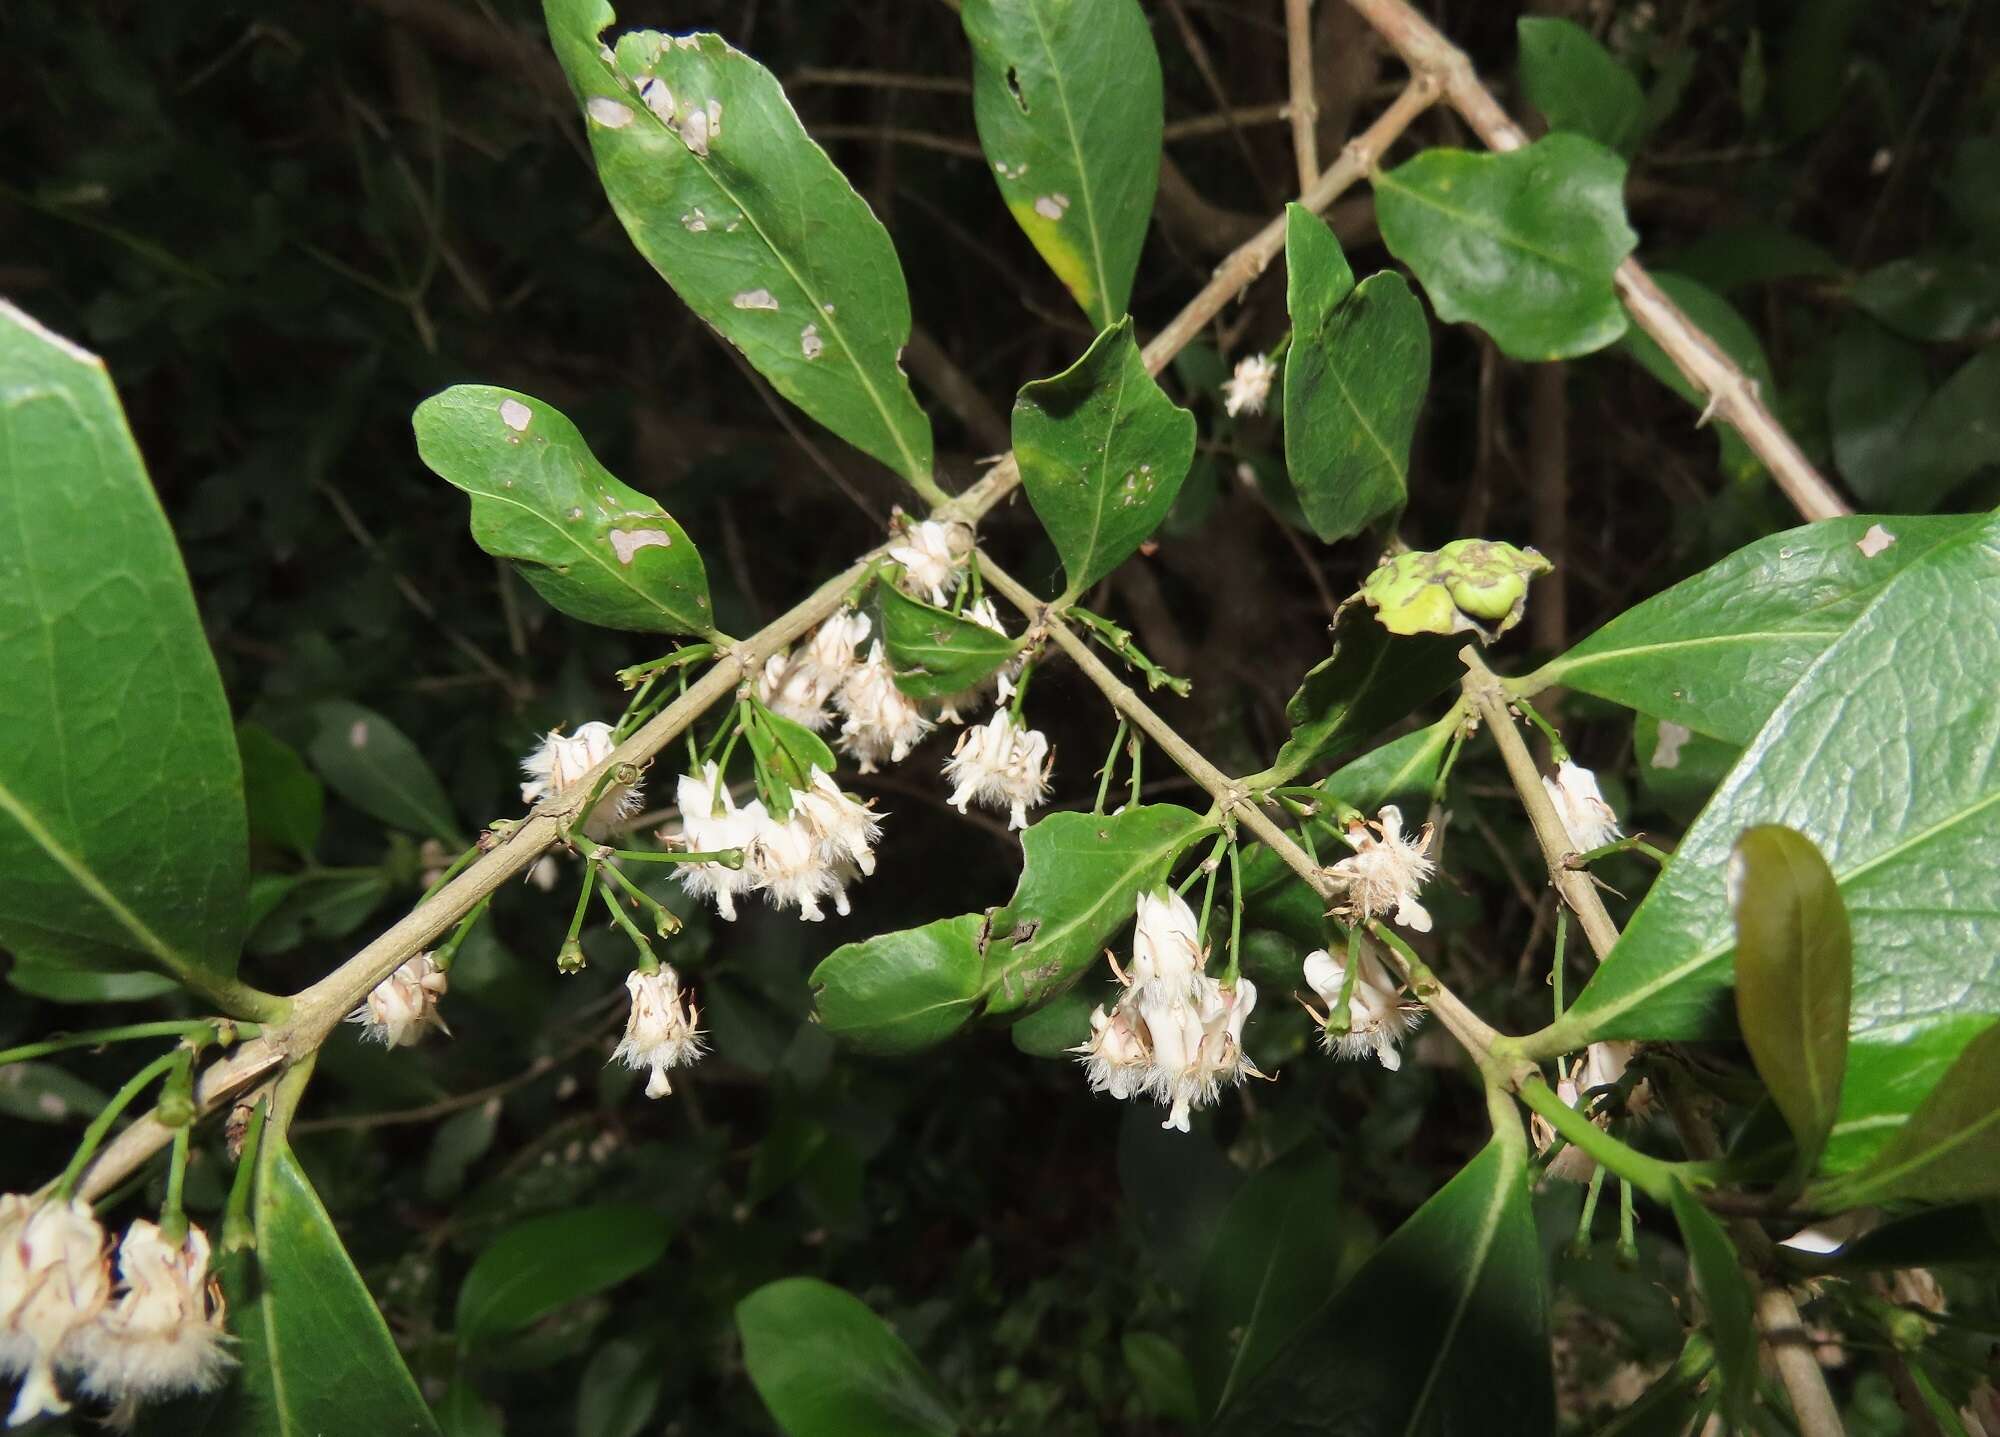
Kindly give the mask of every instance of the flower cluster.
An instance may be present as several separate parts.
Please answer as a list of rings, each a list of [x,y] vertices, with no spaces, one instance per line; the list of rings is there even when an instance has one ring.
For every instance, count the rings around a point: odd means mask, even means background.
[[[563,794],[603,762],[615,748],[613,727],[600,721],[581,725],[573,735],[565,737],[559,728],[547,734],[539,745],[521,761],[525,778],[520,787],[522,800],[532,805]],[[609,783],[583,822],[585,833],[599,839],[620,820],[637,812],[643,803],[640,785],[614,782]]]
[[[363,1004],[347,1015],[347,1021],[363,1025],[363,1040],[379,1042],[389,1048],[415,1045],[432,1026],[451,1036],[438,1010],[438,1001],[448,991],[448,977],[429,952],[422,952],[403,963],[368,995]]]
[[[963,814],[971,802],[1010,812],[1010,829],[1027,827],[1026,810],[1046,800],[1054,758],[1044,734],[1024,727],[1015,715],[1005,708],[996,710],[985,725],[965,729],[944,767],[945,777],[954,785],[949,803]]]
[[[917,701],[904,694],[895,682],[894,672],[879,641],[872,644],[865,661],[855,665],[835,699],[844,717],[838,741],[842,751],[857,760],[861,773],[873,773],[882,762],[900,763],[934,725]]]
[[[1593,772],[1565,758],[1560,762],[1554,780],[1544,775],[1542,783],[1556,809],[1575,852],[1586,853],[1605,846],[1621,837],[1621,828],[1615,812],[1603,797]]]
[[[828,705],[836,700],[857,668],[856,648],[868,640],[872,625],[867,615],[847,608],[824,621],[805,642],[789,654],[774,654],[768,659],[758,684],[758,697],[771,711],[819,733],[834,721]]]
[[[1131,972],[1112,966],[1124,990],[1109,1012],[1101,1005],[1092,1013],[1090,1039],[1072,1050],[1084,1064],[1092,1092],[1108,1092],[1115,1098],[1147,1097],[1170,1107],[1164,1127],[1189,1132],[1191,1110],[1213,1104],[1222,1089],[1261,1075],[1241,1046],[1245,1023],[1256,1003],[1255,985],[1241,976],[1230,986],[1206,974],[1195,914],[1178,894],[1165,890],[1138,897]]]
[[[1403,1002],[1399,986],[1382,968],[1378,960],[1366,952],[1360,956],[1348,1004],[1345,1032],[1332,1022],[1348,979],[1345,961],[1322,949],[1309,954],[1302,965],[1305,981],[1327,1008],[1326,1016],[1308,1006],[1308,1010],[1321,1024],[1321,1045],[1329,1055],[1344,1058],[1375,1057],[1386,1070],[1399,1070],[1403,1059],[1397,1045],[1405,1034],[1422,1022],[1422,1006]]]
[[[1244,413],[1255,415],[1262,413],[1277,372],[1277,364],[1264,354],[1258,352],[1238,361],[1230,378],[1223,383],[1223,391],[1226,413],[1232,418]]]
[[[1431,875],[1436,864],[1426,855],[1434,834],[1427,824],[1412,842],[1404,837],[1400,810],[1392,805],[1381,808],[1377,822],[1353,821],[1344,834],[1354,854],[1331,865],[1330,876],[1345,889],[1346,901],[1338,912],[1349,922],[1364,925],[1380,914],[1393,912],[1395,922],[1418,932],[1430,932],[1432,917],[1416,897],[1422,885]]]
[[[898,543],[889,546],[888,557],[903,568],[903,588],[914,595],[926,597],[935,605],[944,606],[964,580],[972,548],[971,532],[962,525],[926,520],[909,525]]]
[[[683,992],[676,970],[669,964],[652,971],[633,970],[626,981],[631,1006],[624,1034],[612,1057],[634,1071],[645,1071],[650,1074],[645,1091],[649,1099],[667,1096],[672,1090],[666,1073],[669,1068],[691,1064],[706,1050],[698,1024],[699,1012],[690,994]]]
[[[848,914],[847,885],[874,872],[873,847],[880,834],[880,815],[843,793],[833,779],[816,766],[810,769],[808,787],[791,792],[791,816],[778,821],[756,797],[737,807],[717,765],[709,763],[699,775],[682,775],[676,788],[683,823],[679,834],[661,835],[691,852],[742,851],[743,865],[735,870],[716,862],[677,865],[682,885],[695,897],[713,899],[719,916],[734,921],[736,894],[762,891],[776,908],[796,907],[804,921],[823,919],[822,901],[830,898],[838,914]]]
[[[70,1376],[86,1394],[116,1404],[112,1421],[127,1424],[137,1403],[214,1389],[231,1363],[219,1287],[208,1274],[209,1244],[201,1229],[190,1224],[180,1241],[171,1241],[151,1221],[134,1220],[118,1248],[118,1281],[114,1290],[104,1232],[84,1201],[45,1201],[12,1194],[0,1197],[0,1376],[21,1380],[7,1423],[13,1427],[70,1409],[58,1384],[58,1374]]]

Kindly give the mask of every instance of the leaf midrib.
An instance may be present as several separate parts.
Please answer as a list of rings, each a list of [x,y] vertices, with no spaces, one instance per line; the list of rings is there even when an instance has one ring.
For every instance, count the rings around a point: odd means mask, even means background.
[[[1377,188],[1384,187],[1426,205],[1499,243],[1506,244],[1545,261],[1551,266],[1586,280],[1596,277],[1596,271],[1589,267],[1544,250],[1520,238],[1514,231],[1496,228],[1483,222],[1479,213],[1457,210],[1405,181],[1395,179],[1393,170],[1375,174],[1374,183]],[[1608,290],[1610,282],[1608,273],[1603,279]]]
[[[496,504],[512,507],[536,519],[570,546],[588,562],[602,571],[627,590],[638,600],[672,621],[678,627],[686,625],[689,619],[674,612],[628,577],[622,567],[605,558],[592,546],[585,544],[548,516],[522,501],[495,492],[460,485],[469,494]],[[515,562],[536,563],[540,561],[509,557]],[[662,509],[661,517],[670,518]]]
[[[1031,966],[1031,954],[1043,949],[1058,939],[1065,939],[1108,904],[1132,876],[1159,860],[1163,854],[1169,854],[1199,839],[1205,825],[1197,821],[1189,835],[1177,834],[1147,849],[1138,861],[1128,864],[1089,907],[1078,911],[1067,923],[1060,926],[1047,925],[1038,930],[1027,951],[1002,966],[995,978],[996,983]],[[1018,951],[1010,946],[1010,954]],[[995,984],[985,984],[989,988]]]
[[[1095,214],[1091,173],[1086,166],[1060,66],[1043,22],[1039,0],[1029,0],[1027,6],[1054,83],[1065,130],[1080,183],[1081,197],[1096,276],[1097,319],[1100,324],[1109,325],[1115,317],[1111,312],[1109,287],[1103,259],[1101,235]]]
[[[1502,1147],[1500,1166],[1468,1267],[1467,1279],[1431,1360],[1427,1375],[1403,1432],[1403,1437],[1413,1437],[1418,1431],[1433,1389],[1442,1371],[1483,1273],[1491,1250],[1496,1240],[1511,1186],[1519,1177],[1517,1155],[1513,1147]]]

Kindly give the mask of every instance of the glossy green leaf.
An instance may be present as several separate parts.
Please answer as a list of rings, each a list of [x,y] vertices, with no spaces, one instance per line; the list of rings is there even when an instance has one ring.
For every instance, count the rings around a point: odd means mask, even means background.
[[[1872,1162],[1835,1190],[1843,1207],[1903,1197],[1942,1202],[2000,1196],[2000,1044],[2000,1023],[1989,1019],[1982,1032],[1965,1044],[1954,1063],[1907,1121],[1900,1124]]]
[[[102,362],[0,300],[0,674],[0,867],[0,946],[44,964],[130,969],[136,957],[172,974],[224,980],[234,973],[243,926],[248,856],[241,770],[228,707],[177,548]],[[157,821],[171,820],[173,841],[161,842]]]
[[[1855,317],[1842,326],[1835,338],[1827,399],[1827,412],[1836,463],[1841,476],[1863,502],[1889,509],[1903,507],[1900,491],[1911,459],[1904,436],[1932,390],[1922,349],[1867,318]]]
[[[908,294],[889,234],[801,124],[775,76],[712,33],[671,37],[644,30],[617,37],[615,60],[604,57],[599,37],[617,18],[606,0],[543,0],[550,38],[579,102],[603,188],[635,246],[699,317],[736,345],[775,389],[820,423],[913,482],[930,483],[932,433],[897,361],[911,331]]]
[[[1803,1173],[1811,1170],[1837,1115],[1846,1061],[1853,964],[1849,926],[1835,877],[1811,842],[1790,828],[1765,824],[1745,831],[1733,848],[1728,888],[1736,923],[1735,987],[1738,1022],[1759,1074],[1792,1133]]]
[[[1978,255],[1919,254],[1892,261],[1868,272],[1855,283],[1851,296],[1855,306],[1906,338],[1931,342],[1957,342],[1990,328],[2000,317],[2000,262]]]
[[[1689,1265],[1705,1310],[1725,1413],[1742,1413],[1751,1404],[1757,1383],[1757,1339],[1752,1292],[1733,1248],[1720,1225],[1679,1181],[1672,1182],[1671,1206],[1685,1244]]]
[[[842,1290],[811,1278],[782,1279],[755,1290],[736,1306],[736,1323],[749,1376],[764,1404],[788,1437],[953,1437],[961,1428],[935,1383],[903,1341],[862,1302]]]
[[[1993,594],[2000,589],[2000,518],[1890,521],[1901,535],[1875,562],[1909,550],[1886,583],[1873,586],[1857,610],[1851,590],[1829,584],[1822,613],[1840,615],[1840,631],[1776,708],[1565,1019],[1579,1035],[1654,1039],[1720,1036],[1730,1032],[1727,990],[1734,939],[1724,892],[1728,854],[1745,827],[1777,822],[1798,830],[1825,856],[1850,917],[1855,968],[1847,1075],[1824,1167],[1835,1172],[1857,1168],[1905,1124],[1969,1041],[2000,1018],[2000,983],[1966,957],[2000,950],[2000,869],[1989,858],[2000,838],[2000,712],[1989,679],[2000,667],[2000,627],[1993,622]],[[1842,520],[1812,527],[1808,534],[1866,521]]]
[[[318,840],[323,814],[324,788],[296,751],[262,726],[246,722],[237,727],[237,740],[242,763],[251,840],[279,846],[310,860]]]
[[[1276,1353],[1330,1297],[1341,1257],[1336,1214],[1340,1200],[1339,1165],[1331,1153],[1315,1145],[1258,1173],[1238,1191],[1218,1226],[1204,1266],[1195,1304],[1196,1328],[1191,1348],[1202,1413],[1216,1411],[1259,1375]]]
[[[1637,79],[1582,27],[1564,18],[1524,17],[1517,21],[1521,88],[1527,99],[1542,113],[1553,130],[1575,132],[1628,157],[1637,147],[1643,131],[1645,102]]]
[[[606,627],[651,632],[705,634],[713,632],[705,567],[691,539],[656,501],[621,482],[600,464],[575,426],[557,409],[531,396],[489,386],[459,384],[422,402],[413,417],[419,455],[434,472],[472,497],[472,536],[484,551],[509,561],[551,605],[574,618]]]
[[[1804,1259],[1825,1270],[1841,1273],[1885,1269],[1958,1265],[2000,1265],[2000,1200],[1988,1200],[1920,1210],[1882,1224],[1822,1259]],[[1797,1260],[1789,1250],[1786,1257]]]
[[[242,1252],[218,1261],[229,1298],[229,1324],[239,1339],[237,1376],[223,1395],[207,1431],[213,1437],[315,1437],[342,1432],[378,1434],[382,1437],[436,1437],[440,1429],[409,1372],[374,1300],[344,1249],[325,1208],[281,1135],[267,1131],[259,1157],[255,1203],[255,1256]]]
[[[634,1337],[620,1336],[598,1345],[585,1369],[578,1391],[576,1437],[638,1437],[658,1405],[665,1379],[661,1353],[653,1344]]]
[[[18,957],[6,975],[8,984],[20,992],[58,1003],[136,1002],[158,997],[178,988],[174,980],[150,971],[104,972]]]
[[[987,924],[980,914],[938,920],[918,928],[886,933],[836,948],[812,971],[809,981],[815,992],[816,1016],[824,1030],[865,1051],[897,1055],[917,1051],[942,1041],[968,1021],[981,993],[981,934]]]
[[[462,1347],[475,1347],[519,1331],[566,1304],[610,1288],[654,1265],[666,1251],[672,1225],[658,1210],[640,1205],[607,1203],[577,1208],[531,1219],[507,1229],[478,1255],[460,1287],[456,1309],[456,1336]]]
[[[1398,1433],[1410,1437],[1436,1437],[1463,1432],[1545,1433],[1555,1429],[1546,1274],[1528,1198],[1525,1154],[1518,1143],[1493,1142],[1388,1239],[1310,1324],[1219,1413],[1210,1437],[1268,1437],[1272,1434]]]
[[[1088,983],[1080,983],[1010,1024],[1009,1033],[1016,1049],[1032,1056],[1061,1059],[1089,1038],[1091,1013],[1100,1005],[1109,1006],[1117,999],[1114,991]]]
[[[1755,331],[1729,301],[1699,281],[1684,275],[1657,269],[1650,271],[1657,286],[1765,395],[1777,392],[1771,366]],[[1620,341],[1621,347],[1656,379],[1682,397],[1698,411],[1706,411],[1710,397],[1690,383],[1647,331],[1633,326]],[[1718,429],[1723,473],[1742,480],[1759,472],[1761,462],[1733,426],[1723,425]]]
[[[1624,162],[1581,136],[1557,133],[1513,152],[1486,155],[1436,147],[1374,178],[1377,210],[1385,244],[1414,271],[1442,320],[1477,324],[1514,358],[1536,361],[1571,357],[1602,349],[1624,333],[1628,323],[1613,286],[1613,270],[1637,245],[1623,207]]]
[[[1352,536],[1380,518],[1400,512],[1407,497],[1409,448],[1431,370],[1429,327],[1421,305],[1399,273],[1381,272],[1356,286],[1337,239],[1323,221],[1296,203],[1286,208],[1287,299],[1294,333],[1284,366],[1284,428],[1286,467],[1306,518],[1321,539],[1328,542]]]
[[[1069,597],[1082,593],[1125,559],[1158,527],[1173,503],[1193,456],[1196,428],[1192,414],[1174,405],[1146,371],[1128,317],[1101,333],[1076,363],[1059,375],[1023,386],[1011,417],[1014,446],[1027,496],[1064,562]]]
[[[1544,677],[1727,742],[1745,745],[1829,644],[1843,635],[1901,572],[1958,541],[1984,521],[1978,516],[1881,519],[1887,546],[1869,537],[1879,520],[1856,515],[1804,526],[1761,539],[1617,617],[1543,669]]]
[[[1336,627],[1333,654],[1309,671],[1285,708],[1292,731],[1273,764],[1275,774],[1288,778],[1332,756],[1348,751],[1407,715],[1451,685],[1463,671],[1455,656],[1462,639],[1426,634],[1397,637],[1356,607],[1344,610]]]
[[[1169,1338],[1157,1333],[1128,1331],[1121,1339],[1121,1350],[1143,1406],[1154,1415],[1175,1422],[1191,1425],[1200,1422],[1201,1410],[1188,1360]]]
[[[988,1013],[1003,1014],[1034,1006],[1066,988],[1096,960],[1111,935],[1133,917],[1138,892],[1163,881],[1175,857],[1212,829],[1203,816],[1173,804],[1134,807],[1114,816],[1070,811],[1051,814],[1023,831],[1024,864],[1019,884],[1007,905],[992,915],[983,986]]]
[[[1161,69],[1147,20],[1136,0],[967,0],[960,14],[973,51],[974,117],[981,144],[1009,211],[1096,328],[1107,327],[1125,312],[1152,209],[1160,169],[1163,117]]]
[[[881,584],[876,591],[885,653],[896,673],[896,685],[906,693],[918,698],[946,698],[972,690],[1011,659],[1017,648],[1016,641],[975,622],[909,596],[893,585]]]
[[[1682,726],[1640,712],[1634,716],[1633,743],[1639,787],[1681,827],[1689,826],[1740,758],[1743,746],[1715,739]]]
[[[317,731],[307,751],[314,768],[340,798],[392,828],[413,834],[433,836],[453,847],[465,846],[456,816],[443,787],[415,744],[383,715],[349,702],[331,699],[313,707]]]

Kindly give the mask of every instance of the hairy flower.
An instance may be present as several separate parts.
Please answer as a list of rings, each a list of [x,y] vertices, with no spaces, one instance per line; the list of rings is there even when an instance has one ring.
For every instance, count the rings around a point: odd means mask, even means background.
[[[1197,917],[1185,899],[1169,888],[1158,892],[1141,892],[1137,899],[1131,977],[1134,985],[1187,995],[1197,992],[1205,960],[1199,937]]]
[[[520,788],[523,801],[532,804],[563,794],[608,757],[615,747],[612,727],[599,721],[582,724],[572,736],[564,736],[559,729],[549,732],[538,747],[521,760],[525,779]],[[610,782],[584,821],[584,832],[598,838],[620,819],[638,811],[643,800],[640,785]]]
[[[1045,735],[1022,726],[1013,714],[1004,709],[996,711],[986,725],[965,729],[944,767],[944,774],[954,787],[949,802],[963,814],[971,802],[1010,811],[1010,829],[1027,827],[1027,808],[1040,804],[1047,796],[1053,761]]]
[[[783,823],[767,819],[745,849],[745,870],[751,874],[755,886],[764,891],[775,908],[797,907],[803,921],[822,922],[821,899],[832,898],[837,912],[844,916],[851,911],[845,892],[845,865],[822,857],[820,839],[806,819],[797,811]]]
[[[667,964],[652,972],[633,970],[626,981],[631,1006],[624,1034],[612,1057],[634,1071],[649,1071],[650,1075],[645,1091],[648,1098],[659,1098],[672,1092],[667,1069],[693,1063],[705,1050],[698,1024],[699,1012],[690,994],[683,992],[675,969]]]
[[[926,520],[909,526],[899,542],[889,547],[888,556],[905,570],[904,586],[910,593],[925,595],[935,605],[944,605],[962,582],[972,545],[969,531],[964,526]]]
[[[1072,1050],[1085,1062],[1088,1086],[1092,1092],[1107,1092],[1120,1101],[1145,1090],[1152,1063],[1151,1045],[1142,1018],[1122,1002],[1108,1012],[1101,1004],[1094,1009],[1091,1019],[1092,1037]]]
[[[1413,841],[1404,838],[1400,810],[1392,804],[1381,809],[1376,823],[1351,822],[1345,839],[1356,852],[1330,866],[1331,878],[1345,886],[1346,902],[1339,911],[1351,922],[1364,925],[1379,914],[1393,912],[1395,922],[1419,932],[1431,931],[1432,918],[1417,898],[1418,891],[1436,867],[1426,855],[1433,832],[1428,824]]]
[[[364,1025],[363,1040],[377,1041],[391,1048],[416,1044],[431,1026],[450,1034],[438,1010],[438,1000],[448,991],[448,977],[437,965],[431,954],[424,951],[407,960],[373,990],[363,1004],[348,1015],[348,1021]]]
[[[1247,356],[1236,363],[1231,378],[1224,381],[1223,390],[1226,412],[1232,418],[1246,412],[1253,415],[1262,414],[1277,371],[1277,365],[1266,355],[1260,353]]]
[[[827,706],[857,665],[855,648],[869,637],[871,624],[867,615],[848,608],[825,620],[805,643],[786,655],[774,655],[767,661],[757,689],[760,700],[774,712],[818,732],[833,722]]]
[[[130,1224],[118,1249],[119,1289],[112,1303],[92,1326],[78,1335],[84,1391],[121,1403],[113,1421],[129,1420],[136,1404],[215,1389],[231,1365],[220,1285],[209,1273],[210,1243],[200,1227],[191,1224],[180,1243],[169,1241],[156,1224],[139,1218]]]
[[[1559,763],[1555,779],[1544,776],[1542,782],[1562,821],[1570,841],[1577,852],[1589,852],[1608,844],[1620,837],[1621,829],[1615,812],[1603,797],[1593,772],[1566,759]]]
[[[792,792],[795,818],[812,834],[817,854],[823,862],[837,866],[850,864],[862,875],[873,875],[875,864],[873,846],[880,834],[880,818],[870,807],[844,794],[834,780],[815,765],[810,769],[808,788]]]
[[[845,716],[840,735],[840,748],[858,761],[861,773],[873,773],[881,762],[901,762],[933,725],[914,701],[900,691],[895,682],[879,641],[872,643],[866,660],[851,671],[835,699]]]
[[[1397,1071],[1403,1062],[1397,1045],[1404,1034],[1421,1023],[1422,1006],[1402,1002],[1397,984],[1381,969],[1378,961],[1364,952],[1348,1003],[1346,1032],[1342,1032],[1309,1007],[1322,1022],[1321,1044],[1329,1055],[1344,1058],[1375,1057],[1386,1070]],[[1330,1013],[1337,1011],[1347,974],[1345,962],[1322,948],[1308,955],[1303,964],[1303,977]]]
[[[105,1237],[88,1204],[80,1200],[42,1202],[20,1195],[0,1195],[0,1377],[20,1377],[21,1384],[7,1421],[10,1426],[22,1425],[37,1417],[69,1410],[56,1384],[56,1364],[74,1365],[76,1335],[97,1319],[109,1299],[111,1282],[105,1255]]]
[[[745,866],[734,870],[720,863],[678,864],[675,869],[685,891],[697,898],[713,898],[719,916],[730,922],[736,918],[735,895],[753,888],[756,878],[747,861],[748,847],[770,821],[762,801],[755,799],[738,809],[716,763],[710,762],[699,775],[683,774],[676,784],[682,827],[678,838],[690,852],[723,852],[734,849],[746,852]]]

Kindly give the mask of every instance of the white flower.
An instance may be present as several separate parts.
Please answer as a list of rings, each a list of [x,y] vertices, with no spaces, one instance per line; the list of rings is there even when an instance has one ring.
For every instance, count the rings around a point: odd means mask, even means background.
[[[1205,957],[1200,945],[1197,917],[1187,901],[1169,888],[1158,893],[1141,892],[1137,899],[1131,977],[1134,984],[1182,994],[1196,993]]]
[[[1322,1018],[1322,1046],[1331,1055],[1343,1058],[1375,1057],[1386,1070],[1398,1071],[1402,1061],[1397,1045],[1403,1035],[1421,1023],[1422,1006],[1402,1003],[1397,984],[1381,970],[1376,960],[1364,952],[1348,1006],[1348,1028],[1344,1034],[1333,1031]],[[1308,955],[1303,964],[1304,979],[1331,1012],[1337,1008],[1346,976],[1346,964],[1323,948]]]
[[[1356,821],[1347,828],[1346,840],[1356,853],[1331,865],[1331,876],[1346,887],[1347,901],[1342,911],[1353,922],[1364,925],[1377,915],[1393,911],[1395,921],[1417,932],[1430,932],[1432,918],[1418,900],[1418,890],[1434,871],[1434,862],[1425,856],[1433,835],[1428,824],[1413,842],[1403,837],[1401,811],[1393,805],[1381,808],[1378,822],[1368,824]]]
[[[971,549],[970,533],[962,526],[927,520],[909,526],[900,542],[889,547],[888,557],[904,568],[904,589],[914,594],[927,595],[932,604],[943,606],[962,582]]]
[[[559,729],[548,733],[540,745],[522,760],[521,766],[526,779],[521,785],[521,800],[532,805],[566,792],[614,751],[613,727],[600,721],[581,725],[573,735],[565,737]],[[584,822],[584,831],[592,837],[600,837],[619,819],[637,812],[643,799],[639,785],[609,784]]]
[[[774,907],[797,906],[802,920],[816,922],[823,920],[820,899],[832,897],[837,912],[844,916],[851,911],[845,892],[843,866],[822,856],[819,839],[813,827],[796,811],[784,822],[767,819],[745,849],[745,870],[752,875],[755,886],[764,891]]]
[[[139,1218],[130,1224],[118,1250],[119,1290],[112,1304],[79,1339],[84,1390],[97,1397],[120,1401],[114,1425],[138,1403],[214,1390],[234,1361],[227,1349],[229,1337],[223,1325],[224,1308],[219,1285],[209,1274],[210,1244],[201,1227],[190,1224],[182,1242],[169,1242],[156,1224]]]
[[[363,1039],[377,1041],[391,1048],[416,1044],[432,1025],[450,1035],[436,1005],[448,989],[448,976],[439,969],[430,952],[423,952],[406,961],[370,993],[364,1004],[348,1015],[348,1021],[364,1025]]]
[[[41,1415],[65,1413],[69,1407],[56,1386],[56,1364],[75,1365],[75,1336],[98,1318],[110,1297],[111,1280],[105,1257],[105,1235],[85,1201],[44,1202],[11,1193],[0,1198],[0,1377],[20,1377],[21,1383],[7,1425],[20,1426]]]
[[[672,1092],[666,1069],[692,1063],[705,1051],[698,1025],[699,1011],[691,997],[681,989],[677,973],[671,965],[663,965],[655,972],[631,971],[626,981],[631,1006],[624,1035],[612,1056],[634,1071],[651,1071],[645,1091],[648,1098],[659,1098]]]
[[[856,666],[855,648],[868,638],[871,626],[868,616],[850,608],[825,620],[806,642],[788,655],[774,655],[768,660],[758,685],[758,698],[774,712],[818,732],[833,721],[826,707]]]
[[[1085,1061],[1088,1086],[1092,1092],[1107,1092],[1120,1101],[1145,1090],[1152,1063],[1151,1045],[1139,1015],[1121,1002],[1108,1013],[1102,1004],[1095,1008],[1091,1017],[1092,1037],[1073,1050]]]
[[[873,773],[880,762],[901,762],[932,725],[915,702],[898,689],[879,640],[871,645],[866,661],[853,668],[837,695],[837,702],[846,717],[839,736],[842,750],[857,759],[862,773]]]
[[[722,852],[734,849],[746,851],[744,867],[735,870],[718,863],[677,864],[677,874],[684,889],[696,898],[713,897],[719,916],[731,922],[736,918],[735,895],[753,888],[756,879],[748,864],[747,851],[753,839],[771,821],[760,799],[753,799],[739,810],[716,764],[706,764],[701,775],[682,775],[677,782],[677,800],[683,825],[679,839],[690,852]]]
[[[872,848],[880,833],[880,818],[869,807],[844,794],[830,776],[814,765],[809,772],[809,788],[792,792],[794,813],[812,835],[821,861],[834,865],[851,864],[862,875],[873,875],[875,864]]]
[[[1005,709],[996,711],[986,725],[965,729],[944,766],[944,775],[954,786],[949,802],[963,814],[972,801],[993,808],[1010,810],[1010,829],[1027,827],[1026,809],[1045,801],[1053,761],[1045,735],[1025,728]]]
[[[1589,852],[1609,844],[1620,836],[1621,830],[1616,814],[1603,797],[1593,772],[1566,759],[1559,764],[1554,780],[1544,775],[1542,782],[1562,821],[1568,836],[1577,853]]]
[[[1254,984],[1240,976],[1232,989],[1202,974],[1194,998],[1168,999],[1162,1008],[1157,986],[1141,1008],[1155,1041],[1152,1079],[1155,1098],[1170,1105],[1169,1117],[1161,1126],[1189,1132],[1189,1110],[1214,1103],[1222,1086],[1239,1084],[1248,1076],[1262,1076],[1241,1050],[1243,1027],[1257,1000]]]
[[[1222,384],[1226,411],[1231,418],[1246,412],[1253,415],[1261,414],[1269,394],[1277,369],[1276,363],[1262,353],[1249,355],[1238,361],[1231,377]]]

